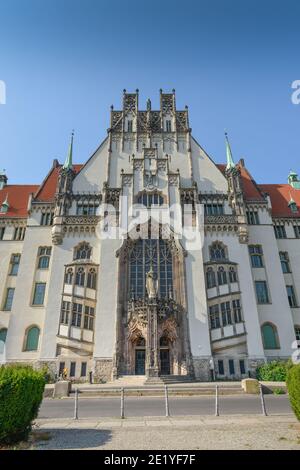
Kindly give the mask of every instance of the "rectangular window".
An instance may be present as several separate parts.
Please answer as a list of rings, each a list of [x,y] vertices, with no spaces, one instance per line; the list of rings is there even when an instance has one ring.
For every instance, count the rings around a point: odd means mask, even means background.
[[[38,269],[48,269],[49,267],[51,252],[51,247],[39,247],[38,252]]]
[[[294,229],[295,237],[298,238],[300,238],[300,226],[296,225],[295,224]]]
[[[166,132],[171,132],[171,120],[166,120]]]
[[[84,329],[93,330],[94,320],[94,309],[93,307],[85,306],[84,325]]]
[[[69,322],[69,318],[71,306],[71,303],[67,301],[63,301],[62,303],[61,318],[61,323],[67,325]]]
[[[249,247],[248,247],[251,260],[251,266],[254,268],[259,268],[263,267],[263,253],[262,246],[260,245],[249,245]]]
[[[65,368],[65,362],[60,362],[59,365],[59,376],[60,378],[63,374],[63,372]]]
[[[281,263],[282,271],[284,273],[290,273],[289,259],[288,254],[287,252],[280,252],[279,255]]]
[[[259,223],[259,217],[257,212],[255,211],[248,211],[246,212],[247,218],[247,223],[250,225],[258,225]]]
[[[290,307],[297,307],[296,296],[295,297],[294,287],[291,285],[287,285],[286,287],[287,291],[288,299]]]
[[[77,209],[76,214],[78,215],[82,215],[86,216],[91,215],[96,215],[96,213],[98,205],[92,204],[82,204],[78,203],[77,205]]]
[[[210,325],[211,329],[220,328],[220,322],[219,309],[219,305],[212,305],[214,306],[210,306],[209,309]]]
[[[221,303],[221,309],[222,321],[222,325],[224,326],[232,324],[231,312],[230,301]]]
[[[73,304],[72,315],[72,326],[81,327],[82,311],[82,304],[75,303]]]
[[[7,288],[5,301],[3,310],[7,311],[11,311],[12,307],[13,300],[14,294],[15,289],[13,288]]]
[[[240,370],[241,375],[245,375],[246,371],[245,370],[245,362],[244,360],[240,360],[239,362]]]
[[[128,132],[132,132],[133,130],[133,122],[132,120],[128,120],[127,123],[127,130]]]
[[[43,305],[44,303],[44,299],[45,293],[46,283],[36,283],[35,286],[33,300],[33,305]]]
[[[3,240],[5,232],[5,227],[1,227],[0,230],[0,240]]]
[[[48,226],[53,225],[53,219],[54,215],[53,212],[42,212],[41,216],[41,220],[40,224],[43,226]]]
[[[232,301],[233,310],[234,318],[235,323],[241,323],[242,321],[242,315],[240,301],[239,299],[236,299]]]
[[[213,215],[223,215],[224,213],[224,209],[223,204],[219,204],[208,203],[204,204],[204,214],[208,216]]]
[[[218,371],[219,375],[224,375],[224,365],[223,360],[218,360]]]
[[[71,362],[70,365],[70,377],[75,377],[76,369],[76,362]]]
[[[14,240],[19,241],[20,241],[24,240],[26,228],[24,227],[16,227],[14,233]]]
[[[87,364],[86,362],[82,362],[81,365],[81,372],[80,376],[82,377],[86,377],[87,368]]]
[[[282,239],[287,238],[286,233],[285,226],[283,225],[275,225],[274,227],[275,237],[278,239]]]
[[[20,261],[20,254],[13,254],[11,258],[10,266],[10,270],[9,275],[14,276],[15,276],[19,273],[18,272]]]
[[[260,304],[264,304],[269,303],[269,299],[267,285],[266,281],[255,281],[255,285],[257,298],[257,302]]]
[[[235,373],[235,371],[234,360],[230,359],[229,362],[229,371],[230,375],[234,375]]]

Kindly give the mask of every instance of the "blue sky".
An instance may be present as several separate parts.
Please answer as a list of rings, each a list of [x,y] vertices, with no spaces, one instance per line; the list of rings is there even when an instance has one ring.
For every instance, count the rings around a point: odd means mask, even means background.
[[[299,44],[300,40],[300,2],[292,0],[279,1],[259,0],[186,0],[181,2],[173,0],[113,0],[1,0],[0,15],[0,79],[6,83],[7,103],[0,106],[0,168],[6,168],[10,183],[39,183],[48,172],[54,157],[63,162],[67,151],[71,129],[75,129],[74,152],[75,162],[85,162],[104,137],[109,126],[110,105],[120,108],[123,87],[130,91],[140,89],[140,108],[144,107],[147,97],[151,99],[153,108],[158,107],[160,87],[165,91],[176,89],[177,108],[189,105],[190,121],[194,136],[216,162],[225,161],[224,128],[228,131],[235,161],[244,156],[248,168],[258,182],[285,182],[290,167],[300,172],[300,105],[293,105],[291,99],[291,83],[300,78]]]

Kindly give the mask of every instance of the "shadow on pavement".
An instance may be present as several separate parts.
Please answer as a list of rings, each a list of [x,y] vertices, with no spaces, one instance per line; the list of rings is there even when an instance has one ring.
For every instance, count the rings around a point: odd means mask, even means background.
[[[47,433],[49,437],[45,440],[41,440],[34,445],[34,449],[39,450],[77,449],[86,448],[98,448],[110,441],[112,437],[112,433],[110,430],[84,429],[74,429],[70,428],[66,429],[60,429],[50,428],[46,430],[36,430],[34,434],[43,434]]]

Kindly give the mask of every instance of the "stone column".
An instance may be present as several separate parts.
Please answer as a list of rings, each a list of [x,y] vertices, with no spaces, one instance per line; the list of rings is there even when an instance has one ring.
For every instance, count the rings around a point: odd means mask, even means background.
[[[158,325],[157,308],[157,304],[156,299],[149,299],[147,314],[148,325],[147,332],[146,358],[146,373],[147,377],[158,377],[159,373],[158,350],[159,352],[158,343]]]

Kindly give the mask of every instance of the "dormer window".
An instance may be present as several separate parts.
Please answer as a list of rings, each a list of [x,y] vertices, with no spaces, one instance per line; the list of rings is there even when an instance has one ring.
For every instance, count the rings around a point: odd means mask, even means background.
[[[9,207],[8,199],[8,195],[6,195],[6,197],[4,201],[2,203],[0,209],[0,213],[7,213],[10,206]]]
[[[297,205],[295,201],[291,200],[288,205],[292,213],[298,213],[298,209]]]

